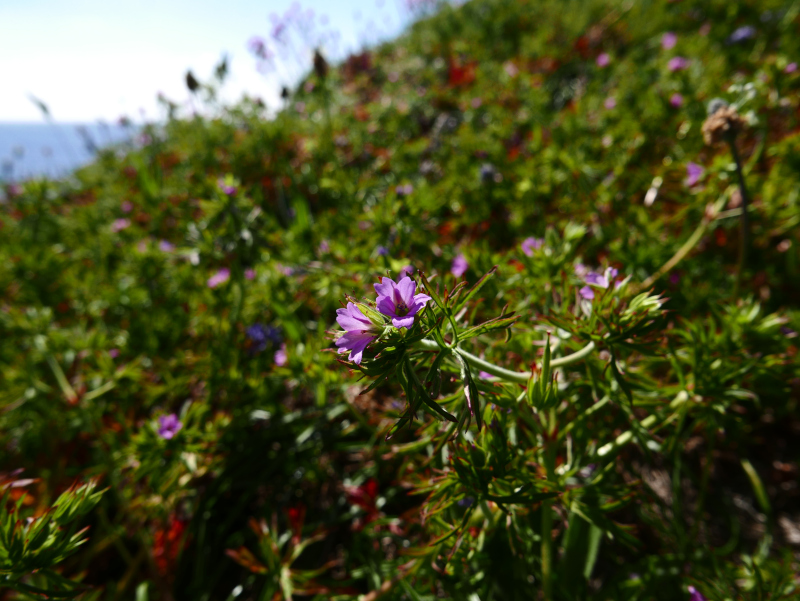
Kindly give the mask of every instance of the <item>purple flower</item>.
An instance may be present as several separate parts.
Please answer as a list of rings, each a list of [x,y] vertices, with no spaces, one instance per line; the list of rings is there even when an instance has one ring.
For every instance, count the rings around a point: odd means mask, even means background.
[[[701,166],[693,162],[688,162],[686,167],[687,173],[687,177],[685,181],[686,185],[689,187],[696,185],[704,174],[704,168]]]
[[[108,354],[112,359],[116,359],[119,355],[119,350],[115,348],[108,350]]]
[[[597,66],[603,68],[610,64],[610,55],[604,52],[597,56],[596,61]]]
[[[461,277],[468,269],[469,265],[466,259],[462,254],[458,254],[454,259],[451,266],[451,273],[457,278]]]
[[[490,373],[483,371],[479,371],[478,376],[481,379],[489,379],[493,377]]]
[[[796,62],[792,62],[785,67],[784,71],[786,74],[790,74],[796,72],[798,68],[798,66]]]
[[[751,26],[745,26],[738,28],[733,32],[732,32],[727,41],[728,44],[733,44],[745,41],[748,39],[753,38],[756,34],[756,29]]]
[[[497,172],[496,168],[492,165],[488,163],[483,163],[479,170],[479,176],[482,182],[486,183],[494,181]]]
[[[380,256],[386,256],[390,253],[389,252],[388,248],[382,245],[379,245],[376,250],[377,254]]]
[[[469,507],[473,504],[475,499],[472,497],[468,496],[459,500],[457,503],[460,507]]]
[[[357,364],[361,364],[364,348],[378,336],[378,326],[370,321],[354,303],[349,301],[346,308],[337,310],[337,323],[345,330],[335,342],[339,354],[350,352],[348,359]]]
[[[407,265],[400,270],[399,275],[401,279],[407,276],[411,275],[415,272],[415,268],[411,265]]]
[[[676,108],[680,108],[683,104],[683,98],[680,94],[676,93],[670,97],[669,102],[672,107]]]
[[[583,278],[590,270],[584,265],[580,263],[576,264],[575,263],[574,269],[575,275],[580,278]]]
[[[159,249],[163,252],[167,253],[171,252],[175,250],[175,246],[173,244],[166,240],[161,240],[159,243]]]
[[[522,242],[521,247],[523,252],[529,257],[533,256],[533,251],[541,248],[544,242],[542,238],[528,237]]]
[[[579,290],[580,295],[585,299],[590,300],[594,299],[594,292],[591,287],[593,286],[605,289],[607,289],[611,281],[612,281],[618,276],[618,270],[613,267],[608,267],[603,274],[592,271],[590,271],[584,275],[584,281],[588,284]]]
[[[388,277],[382,278],[382,283],[373,285],[378,295],[376,305],[379,311],[384,315],[391,318],[394,327],[407,329],[413,326],[415,316],[432,297],[422,293],[416,294],[416,282],[407,276],[396,283]]]
[[[176,414],[172,413],[172,414],[161,416],[159,419],[159,423],[158,434],[164,439],[168,440],[173,438],[178,431],[182,428],[182,424],[179,420]]]
[[[693,586],[688,586],[688,591],[690,595],[690,601],[706,601],[706,598]]]
[[[403,185],[397,186],[395,190],[397,197],[402,198],[410,195],[413,191],[413,186],[410,184]]]
[[[607,110],[611,110],[615,108],[617,103],[616,104],[616,99],[612,96],[609,97],[604,100],[604,106]]]
[[[285,343],[283,343],[274,354],[274,362],[277,366],[282,367],[286,365],[288,361],[288,356]]]
[[[690,63],[688,59],[680,56],[676,56],[671,59],[668,63],[668,68],[671,72],[675,72],[687,68]]]
[[[589,272],[584,278],[586,283],[592,286],[595,286],[603,288],[608,288],[609,283],[608,278],[604,275],[600,274],[596,272]]]
[[[329,253],[330,249],[330,245],[328,241],[327,240],[323,240],[320,244],[318,249],[321,254]]]
[[[269,344],[276,345],[280,344],[282,339],[280,329],[273,326],[266,326],[260,323],[255,323],[246,329],[246,334],[248,338],[252,343],[251,349],[253,353],[257,353],[266,349]]]
[[[125,229],[129,227],[131,224],[130,220],[123,218],[121,218],[114,221],[111,226],[111,230],[116,233]]]
[[[662,35],[661,44],[663,49],[668,50],[672,49],[676,45],[677,41],[677,35],[672,32],[666,32]]]
[[[230,270],[227,268],[222,268],[207,280],[207,286],[210,288],[214,288],[228,281],[230,277]]]
[[[221,178],[217,181],[218,188],[227,195],[233,195],[237,192],[237,187],[227,184],[225,179]]]
[[[248,280],[254,280],[256,276],[256,270],[252,268],[247,268],[244,273],[245,278]]]
[[[121,205],[121,208],[123,212],[127,214],[131,212],[133,208],[133,204],[129,201],[123,201]]]

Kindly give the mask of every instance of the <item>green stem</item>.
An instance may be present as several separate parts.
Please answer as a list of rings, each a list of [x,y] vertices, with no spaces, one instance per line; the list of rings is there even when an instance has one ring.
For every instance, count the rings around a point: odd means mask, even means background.
[[[548,499],[542,502],[541,508],[542,512],[541,554],[542,568],[542,586],[544,597],[544,601],[550,601],[553,597],[553,552],[552,529],[553,518],[552,501]],[[547,473],[548,481],[552,481],[554,477],[554,441],[547,436],[544,447],[545,459],[545,465]],[[552,423],[548,429],[552,430]],[[550,418],[554,418],[553,414]]]
[[[633,288],[634,293],[648,288],[654,284],[657,280],[670,271],[682,260],[683,260],[702,238],[708,229],[710,224],[716,219],[713,216],[707,215],[702,219],[700,224],[690,237],[681,247],[670,260],[667,261],[659,270],[649,277],[641,284]],[[715,204],[712,212],[716,215],[724,204],[725,200],[724,194]]]
[[[459,353],[470,365],[486,372],[494,376],[504,380],[518,383],[527,384],[532,376],[532,372],[516,372],[499,367],[484,360],[460,348]],[[579,361],[589,356],[595,348],[595,342],[591,342],[582,349],[570,355],[556,359],[551,360],[550,364],[551,368],[556,368],[565,366]],[[439,350],[440,346],[435,341],[427,339],[423,339],[418,343],[424,348],[431,350]]]
[[[737,268],[736,282],[733,296],[737,298],[747,260],[747,253],[749,241],[748,208],[749,200],[740,158],[736,146],[734,136],[729,136],[728,141],[735,164],[740,187],[741,201],[740,238],[739,258]]]

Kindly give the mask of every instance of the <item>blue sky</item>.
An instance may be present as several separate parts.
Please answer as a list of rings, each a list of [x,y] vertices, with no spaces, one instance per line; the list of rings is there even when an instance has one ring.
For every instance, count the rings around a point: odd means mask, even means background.
[[[147,120],[161,117],[155,95],[162,91],[168,98],[181,102],[189,96],[184,84],[184,74],[189,68],[201,79],[208,77],[224,52],[230,57],[231,75],[222,95],[225,100],[235,100],[244,92],[263,98],[268,105],[275,106],[280,83],[278,76],[258,73],[254,57],[247,50],[247,41],[256,34],[268,39],[273,26],[269,14],[285,15],[293,0],[127,0],[0,0],[0,81],[4,82],[0,99],[0,122],[39,121],[43,118],[28,96],[37,96],[48,105],[54,120],[66,122],[114,121],[124,114],[139,122],[143,110]],[[357,49],[365,42],[397,34],[408,20],[403,0],[302,0],[299,4],[304,14],[313,9],[317,24],[326,15],[329,29],[340,32],[339,49]],[[294,65],[308,57],[299,57],[293,60]]]

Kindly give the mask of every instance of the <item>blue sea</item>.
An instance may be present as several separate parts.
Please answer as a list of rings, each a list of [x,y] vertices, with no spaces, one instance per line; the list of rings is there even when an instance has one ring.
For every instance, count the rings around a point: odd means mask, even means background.
[[[125,127],[117,124],[95,123],[86,124],[76,123],[0,123],[0,182],[14,182],[31,178],[45,176],[53,178],[65,176],[75,169],[92,161],[98,149],[117,144],[130,143],[136,134],[136,127]]]

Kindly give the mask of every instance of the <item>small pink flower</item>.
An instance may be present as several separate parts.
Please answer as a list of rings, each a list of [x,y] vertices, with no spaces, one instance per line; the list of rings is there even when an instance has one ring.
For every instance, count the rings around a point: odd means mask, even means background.
[[[518,75],[519,69],[513,64],[515,63],[508,61],[503,66],[504,70],[509,77],[514,78]]]
[[[123,201],[121,205],[121,208],[123,212],[127,214],[131,212],[133,208],[133,204],[129,201]]]
[[[663,49],[668,50],[672,49],[677,43],[677,35],[672,32],[667,32],[662,35],[661,44]]]
[[[798,70],[798,66],[796,62],[792,62],[786,66],[784,72],[788,74],[794,73]]]
[[[676,93],[670,97],[670,98],[669,102],[672,107],[676,108],[680,108],[683,104],[683,98],[680,94]]]
[[[451,272],[456,278],[460,278],[468,270],[469,265],[466,259],[463,254],[460,254],[454,258],[451,267]]]
[[[676,56],[671,59],[668,63],[668,69],[672,72],[679,71],[685,69],[689,66],[690,62],[689,60],[685,58],[680,56]]]
[[[207,286],[210,288],[214,288],[228,281],[230,277],[230,270],[227,268],[222,268],[213,275],[207,280]]]
[[[542,238],[529,237],[524,240],[521,245],[521,248],[525,255],[529,257],[533,256],[535,250],[537,250],[541,248],[544,242]]]
[[[256,276],[256,272],[254,268],[249,268],[245,270],[244,275],[247,280],[254,280]]]
[[[596,63],[598,67],[603,68],[610,64],[610,55],[604,52],[597,56]]]
[[[116,233],[128,228],[131,224],[130,220],[123,218],[121,218],[114,221],[111,226],[111,230]]]
[[[119,355],[119,350],[115,348],[114,349],[110,349],[108,352],[108,354],[112,359],[116,359]]]
[[[281,367],[285,366],[288,362],[288,356],[285,343],[283,343],[275,353],[274,356],[274,362],[277,366]]]
[[[613,96],[607,97],[604,102],[604,106],[607,110],[611,110],[615,108],[617,104],[616,99]]]

